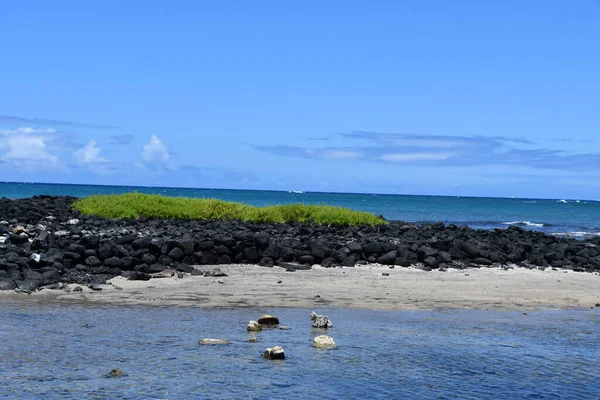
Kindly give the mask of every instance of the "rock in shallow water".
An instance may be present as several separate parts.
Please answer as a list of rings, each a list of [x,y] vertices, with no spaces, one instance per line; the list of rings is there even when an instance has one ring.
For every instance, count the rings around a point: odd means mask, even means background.
[[[262,329],[261,325],[258,322],[254,321],[250,321],[247,327],[247,331],[261,331]]]
[[[267,348],[263,354],[262,357],[269,360],[281,360],[285,359],[285,354],[283,348],[280,346],[276,346],[271,348]]]
[[[333,338],[329,336],[325,335],[321,335],[316,337],[313,339],[313,346],[319,348],[332,348],[336,346],[336,344]]]
[[[312,322],[312,326],[315,328],[332,328],[332,324],[328,317],[327,316],[319,315],[317,314],[313,311],[310,316]]]
[[[270,315],[261,315],[258,320],[258,324],[270,326],[271,325],[279,325],[279,321],[278,317]]]

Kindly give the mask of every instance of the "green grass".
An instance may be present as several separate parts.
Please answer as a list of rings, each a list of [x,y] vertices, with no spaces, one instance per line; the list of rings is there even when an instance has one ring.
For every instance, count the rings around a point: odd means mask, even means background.
[[[260,207],[256,207],[240,203],[223,201],[216,199],[203,199],[143,194],[134,192],[120,195],[97,195],[79,199],[72,204],[75,209],[86,215],[95,215],[114,219],[146,217],[160,219],[236,220],[271,223],[288,223],[292,222],[311,223],[322,225],[376,225],[387,224],[384,220],[370,213],[335,206],[321,205],[291,204]]]

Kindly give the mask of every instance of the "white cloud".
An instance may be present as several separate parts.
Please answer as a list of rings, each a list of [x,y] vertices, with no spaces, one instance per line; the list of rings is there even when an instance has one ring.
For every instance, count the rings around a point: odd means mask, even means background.
[[[5,162],[30,169],[60,166],[58,158],[48,152],[43,138],[39,137],[18,135],[9,137],[1,146],[8,149],[7,153],[0,157]]]
[[[73,155],[76,161],[81,164],[95,164],[104,163],[108,161],[106,159],[99,156],[100,148],[96,146],[96,140],[89,140],[89,142],[84,146],[76,150]]]
[[[455,155],[452,153],[435,153],[420,152],[416,153],[390,153],[381,155],[380,158],[382,161],[399,162],[424,161],[438,161],[447,160]]]
[[[142,156],[142,160],[146,163],[156,162],[157,163],[165,163],[169,160],[170,156],[167,146],[155,135],[152,135],[150,140],[143,148],[141,156]]]
[[[57,132],[55,130],[51,128],[43,129],[36,129],[29,127],[18,127],[20,128],[9,130],[0,130],[0,134],[6,135],[19,134],[23,134],[44,133],[53,133]]]
[[[328,150],[323,153],[323,157],[327,159],[354,159],[362,157],[362,153],[355,151],[333,150]]]

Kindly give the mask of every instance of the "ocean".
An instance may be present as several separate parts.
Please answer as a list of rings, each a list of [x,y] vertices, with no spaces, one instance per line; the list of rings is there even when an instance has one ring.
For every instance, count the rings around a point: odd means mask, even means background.
[[[213,310],[194,307],[94,306],[82,304],[37,304],[0,301],[0,398],[15,399],[445,399],[600,399],[600,348],[597,335],[600,330],[600,309],[520,312],[459,310],[409,311],[380,311],[333,309],[316,310],[327,314],[335,326],[327,332],[339,345],[330,351],[311,347],[313,337],[325,333],[311,329],[308,309],[249,309]],[[291,330],[266,330],[250,336],[246,331],[247,322],[266,312],[276,315]],[[281,345],[287,357],[282,361],[267,361],[260,357],[265,348]],[[232,341],[229,345],[201,346],[196,343],[203,338],[222,338]],[[115,368],[122,369],[124,376],[111,379],[107,374]],[[255,335],[257,343],[247,342]]]
[[[399,220],[418,223],[438,221],[484,229],[503,228],[514,225],[551,234],[581,238],[600,236],[600,201],[576,199],[534,199],[405,195],[308,192],[178,188],[52,184],[26,183],[0,183],[0,197],[19,198],[41,194],[58,195],[68,195],[83,197],[95,194],[116,194],[134,191],[174,196],[213,198],[246,203],[259,206],[288,203],[325,204],[336,205],[369,212],[383,216],[389,220]]]

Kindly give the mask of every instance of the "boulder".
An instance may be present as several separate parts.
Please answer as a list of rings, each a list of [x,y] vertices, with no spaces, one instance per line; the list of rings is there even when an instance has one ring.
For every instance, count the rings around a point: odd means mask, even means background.
[[[262,357],[269,360],[281,360],[285,359],[285,354],[283,348],[280,346],[276,346],[271,348],[267,348],[263,354]]]
[[[2,278],[0,280],[0,291],[3,290],[13,290],[17,287],[14,281],[10,279]]]
[[[393,250],[384,254],[377,258],[377,262],[380,264],[385,265],[394,265],[396,257],[397,254],[395,250]]]
[[[221,339],[206,338],[198,341],[198,344],[201,345],[219,345],[228,344],[232,343],[229,340]]]
[[[261,331],[262,329],[262,327],[258,322],[251,320],[248,325],[247,327],[247,331]]]
[[[271,315],[263,315],[258,318],[258,324],[268,326],[279,325],[279,321],[278,317]]]
[[[329,336],[325,335],[321,335],[316,337],[313,339],[313,347],[322,348],[332,348],[336,346],[336,344],[333,338]]]
[[[315,328],[323,328],[327,329],[332,327],[332,323],[331,322],[327,316],[320,315],[316,314],[313,310],[313,312],[311,312],[310,317],[312,322],[312,326]]]

